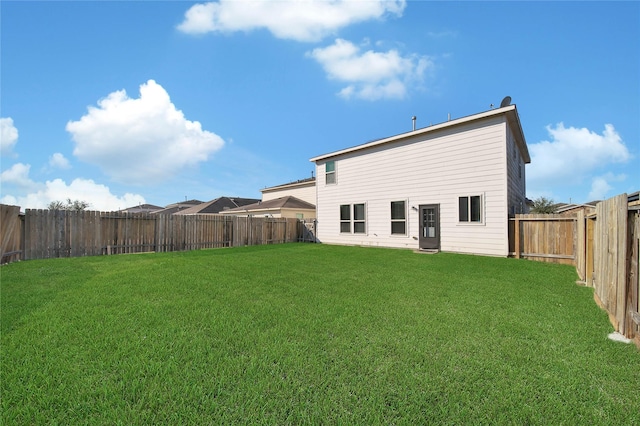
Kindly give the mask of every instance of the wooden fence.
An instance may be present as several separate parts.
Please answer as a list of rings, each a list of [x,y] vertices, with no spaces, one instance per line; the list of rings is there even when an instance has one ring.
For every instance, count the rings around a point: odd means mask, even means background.
[[[22,222],[19,217],[20,209],[18,206],[0,205],[0,237],[1,243],[0,250],[1,256],[0,263],[9,263],[20,259],[22,254],[21,244],[22,232]]]
[[[19,215],[19,207],[2,205],[2,262],[37,259],[131,253],[181,251],[208,248],[228,247],[304,241],[312,241],[308,225],[296,219],[286,218],[245,217],[211,215],[153,215],[146,213],[134,213],[82,211],[26,210],[24,215]]]
[[[592,253],[588,258],[585,272],[587,284],[594,287],[594,297],[597,303],[608,312],[611,322],[617,331],[629,338],[634,338],[640,348],[640,316],[639,295],[640,291],[639,270],[640,222],[640,210],[636,207],[629,207],[627,195],[623,194],[597,204],[595,216],[587,218],[588,235],[587,244],[587,251]]]
[[[510,219],[509,250],[511,255],[517,258],[526,258],[539,261],[569,264],[575,264],[577,239],[576,217],[553,214],[519,214]]]
[[[611,322],[615,329],[629,338],[635,339],[636,344],[640,347],[639,273],[640,229],[640,206],[630,206],[627,194],[623,194],[597,204],[595,214],[586,214],[583,210],[571,215],[516,215],[510,219],[510,254],[517,258],[526,258],[539,261],[570,264],[575,266],[581,283],[594,288],[594,298],[599,305],[608,312]]]

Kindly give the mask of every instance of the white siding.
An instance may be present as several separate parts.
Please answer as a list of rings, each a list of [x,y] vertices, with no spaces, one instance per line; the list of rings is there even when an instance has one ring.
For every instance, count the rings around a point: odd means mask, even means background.
[[[317,162],[317,197],[318,239],[325,243],[383,246],[405,248],[418,248],[419,222],[417,207],[422,204],[440,204],[441,250],[446,251],[506,256],[508,252],[507,229],[507,156],[506,123],[503,114],[427,133],[330,158],[335,161],[336,184],[326,185],[324,179],[324,159]],[[366,203],[367,234],[340,234],[339,205]],[[458,196],[483,195],[483,224],[458,223]],[[390,202],[407,200],[407,236],[391,235],[391,221]]]
[[[507,145],[508,149],[507,156],[508,186],[508,210],[509,214],[527,213],[526,194],[525,164],[521,150],[517,145],[512,129],[508,126],[507,137]]]
[[[316,189],[314,181],[303,185],[282,187],[281,189],[267,190],[263,190],[262,195],[262,201],[266,201],[286,196],[292,196],[314,205],[316,204]]]

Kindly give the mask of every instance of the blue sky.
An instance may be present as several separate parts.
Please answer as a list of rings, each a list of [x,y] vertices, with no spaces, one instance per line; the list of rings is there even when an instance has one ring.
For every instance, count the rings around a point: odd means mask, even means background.
[[[0,116],[2,128],[1,203],[41,209],[53,200],[78,199],[88,201],[95,210],[113,210],[144,203],[163,205],[189,198],[207,201],[222,196],[260,197],[260,189],[311,176],[313,156],[411,130],[411,117],[416,115],[418,128],[487,110],[508,94],[517,106],[532,159],[526,170],[528,198],[547,196],[559,202],[584,202],[640,190],[640,2],[484,2],[220,0],[211,3],[150,1],[130,2],[0,2],[1,36]]]

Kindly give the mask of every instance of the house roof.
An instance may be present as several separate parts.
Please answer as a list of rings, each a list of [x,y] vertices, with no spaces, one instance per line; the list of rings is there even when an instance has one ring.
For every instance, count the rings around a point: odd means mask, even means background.
[[[160,210],[164,209],[163,208],[163,207],[150,204],[143,204],[139,205],[130,207],[120,210],[122,212],[136,213],[143,212],[152,212]]]
[[[227,210],[227,212],[245,212],[271,210],[290,209],[315,210],[315,205],[312,204],[293,196],[285,196],[270,200],[258,202],[238,208]]]
[[[294,187],[310,186],[315,185],[315,177],[309,177],[311,178],[302,179],[295,181],[262,189],[261,192],[266,192],[278,190],[296,188]]]
[[[184,200],[186,201],[171,204],[167,205],[164,209],[152,212],[154,214],[173,214],[179,211],[192,207],[192,206],[202,204],[203,202],[199,200]]]
[[[261,200],[250,198],[228,197],[223,196],[207,202],[175,212],[175,214],[183,215],[196,214],[217,214],[232,209],[258,202]]]
[[[531,161],[525,138],[515,104],[500,108],[493,109],[480,113],[459,118],[401,134],[369,142],[348,148],[317,156],[310,159],[311,163],[345,154],[368,149],[414,136],[420,135],[486,118],[503,114],[507,117],[507,120],[516,133],[515,137],[520,148],[525,163],[530,163]]]

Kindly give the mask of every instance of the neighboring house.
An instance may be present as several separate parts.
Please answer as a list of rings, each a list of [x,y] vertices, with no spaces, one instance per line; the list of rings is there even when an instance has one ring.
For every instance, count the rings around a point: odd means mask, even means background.
[[[181,215],[204,214],[224,214],[228,210],[255,203],[260,201],[259,199],[232,197],[225,197],[223,196],[210,201],[193,206],[176,212],[173,214]]]
[[[569,215],[573,215],[582,210],[587,215],[595,213],[596,209],[596,206],[599,201],[593,201],[583,204],[563,203],[559,203],[553,206],[554,208],[554,213],[558,214]]]
[[[278,198],[259,202],[234,209],[228,210],[223,213],[225,215],[248,216],[262,216],[278,218],[287,218],[310,219],[315,218],[315,206],[312,204],[293,196],[285,196]]]
[[[316,215],[318,220],[317,239],[324,243],[422,249],[501,256],[509,255],[508,218],[510,214],[527,212],[525,177],[525,165],[531,161],[516,106],[503,107],[433,125],[428,127],[311,158],[316,165],[317,187]]]
[[[163,207],[149,204],[141,204],[139,205],[120,210],[120,212],[131,213],[152,213],[163,209]]]
[[[204,203],[199,200],[185,200],[184,202],[180,202],[167,205],[166,207],[158,211],[153,212],[153,214],[162,214],[166,215],[169,214],[173,214],[182,210]]]
[[[292,196],[311,204],[315,205],[316,201],[316,180],[314,176],[309,178],[303,179],[288,183],[267,188],[262,189],[262,202],[286,196]]]

